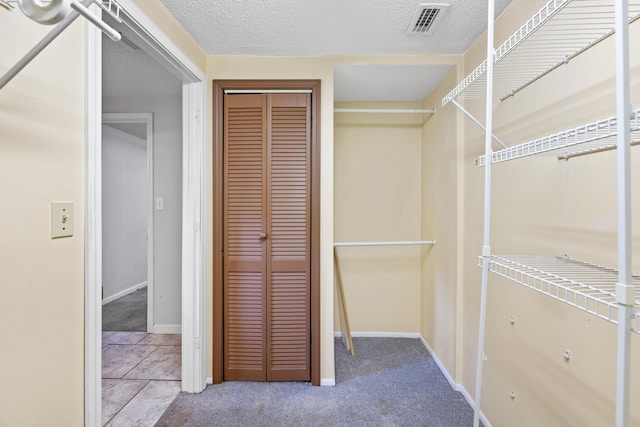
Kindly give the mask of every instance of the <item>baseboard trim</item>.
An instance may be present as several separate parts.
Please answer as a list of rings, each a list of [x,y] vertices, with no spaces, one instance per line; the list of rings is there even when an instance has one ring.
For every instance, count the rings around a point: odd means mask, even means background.
[[[152,329],[152,333],[159,334],[181,334],[182,332],[182,326],[179,324],[155,324]]]
[[[131,287],[117,293],[102,300],[102,305],[108,304],[109,303],[117,299],[130,294],[134,292],[147,286],[149,282],[145,281]]]
[[[460,386],[458,390],[464,397],[468,404],[473,408],[475,407],[475,402],[474,400],[464,387]],[[488,420],[482,411],[480,411],[480,415],[479,417],[481,421],[485,427],[492,427],[491,423]]]
[[[206,384],[211,385],[213,384],[213,380],[212,377],[206,377]]]
[[[449,383],[454,390],[460,392],[463,396],[472,409],[475,408],[475,401],[468,392],[462,385],[455,382],[444,366],[438,358],[433,350],[422,335],[420,335],[420,339],[423,344],[432,357],[434,361]],[[485,427],[492,427],[491,423],[488,420],[480,410],[480,419]]]
[[[335,386],[336,384],[335,378],[322,378],[320,382],[320,386],[324,387]]]
[[[430,354],[434,361],[441,371],[449,383],[452,388],[457,391],[460,391],[461,386],[457,383],[455,381],[448,372],[437,356],[433,350],[422,335],[420,335],[420,339],[423,344],[427,350]]]
[[[392,338],[421,338],[421,334],[416,332],[368,332],[362,331],[360,332],[352,332],[352,337],[364,337],[373,338],[377,337]],[[334,331],[334,336],[338,338],[342,337],[341,331]]]

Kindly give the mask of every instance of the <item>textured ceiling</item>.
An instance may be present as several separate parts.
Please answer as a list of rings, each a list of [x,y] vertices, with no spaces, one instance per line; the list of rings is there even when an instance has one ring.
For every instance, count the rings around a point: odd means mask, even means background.
[[[483,0],[443,0],[432,2],[451,4],[432,36],[409,35],[405,33],[419,4],[428,2],[397,0],[264,0],[160,0],[207,53],[211,55],[273,55],[277,56],[384,55],[424,54],[431,55],[462,54],[480,35],[486,27],[487,2]],[[512,0],[496,0],[496,14],[500,13]]]
[[[464,53],[486,28],[486,0],[442,0],[432,2],[450,5],[431,36],[406,34],[409,24],[419,4],[428,2],[398,0],[224,0],[160,0],[209,55],[283,56],[434,55],[452,55]],[[452,65],[434,64],[381,65],[368,63],[335,66],[334,97],[336,101],[419,101],[428,95],[450,69]],[[142,52],[134,52],[122,43],[104,42],[104,95],[177,94],[181,92],[180,81],[158,64],[152,57],[144,53],[145,48],[136,35],[118,23],[108,22],[142,47]],[[496,15],[500,13],[513,0],[496,0]]]
[[[436,86],[453,66],[449,64],[426,64],[392,65],[369,64],[365,65],[337,65],[334,69],[334,101],[422,101]]]
[[[177,0],[160,0],[208,55],[287,56],[348,56],[371,55],[462,55],[486,28],[487,1],[481,0],[438,0],[433,2],[396,0]],[[417,101],[425,98],[450,69],[450,65],[385,65],[368,64],[335,66],[335,101]],[[408,27],[419,5],[424,3],[450,4],[431,36],[406,34]],[[496,0],[496,16],[513,0]]]

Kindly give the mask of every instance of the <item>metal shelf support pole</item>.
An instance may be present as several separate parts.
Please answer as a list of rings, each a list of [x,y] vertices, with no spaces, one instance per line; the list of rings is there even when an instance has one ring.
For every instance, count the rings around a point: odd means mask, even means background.
[[[619,306],[618,314],[616,401],[616,427],[625,427],[629,426],[629,405],[630,343],[631,319],[634,297],[631,268],[631,202],[630,151],[630,115],[631,111],[630,98],[629,59],[628,0],[615,0],[615,23],[616,71],[616,105],[618,126],[617,147],[618,230],[618,252],[619,274],[616,295]]]
[[[486,315],[486,304],[488,289],[488,275],[490,264],[491,249],[490,245],[491,203],[491,182],[492,162],[488,161],[485,167],[484,184],[484,213],[482,259],[482,279],[479,324],[476,371],[474,422],[474,427],[479,427],[481,402],[482,378],[484,355],[484,346]],[[488,0],[487,59],[486,90],[486,121],[485,144],[485,155],[487,159],[491,159],[492,151],[493,111],[493,90],[494,58],[495,54],[494,45],[494,18],[495,0]]]

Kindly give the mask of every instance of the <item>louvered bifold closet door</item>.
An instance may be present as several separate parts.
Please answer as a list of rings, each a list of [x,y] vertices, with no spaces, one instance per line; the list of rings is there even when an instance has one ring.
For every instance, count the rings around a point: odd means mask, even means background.
[[[229,380],[265,381],[266,377],[267,326],[266,317],[266,283],[267,279],[266,264],[267,251],[265,233],[267,225],[266,216],[267,205],[266,146],[266,101],[263,95],[225,95],[224,164],[224,234],[224,296],[225,322],[224,345],[224,379]]]
[[[225,95],[224,162],[224,300],[224,380],[279,381],[310,381],[310,200],[311,169],[310,156],[310,96],[306,94]]]
[[[269,278],[267,291],[269,296],[267,317],[268,327],[267,380],[272,381],[310,381],[310,185],[311,181],[310,134],[310,94],[273,94],[268,97],[268,172],[269,180],[267,189],[269,202],[267,220],[269,253],[267,274]]]

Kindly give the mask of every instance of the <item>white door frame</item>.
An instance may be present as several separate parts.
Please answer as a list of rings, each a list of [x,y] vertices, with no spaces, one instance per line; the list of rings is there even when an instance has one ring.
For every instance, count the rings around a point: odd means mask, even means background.
[[[146,177],[147,183],[147,199],[146,203],[147,221],[147,315],[146,329],[149,333],[153,332],[154,322],[154,245],[154,205],[153,200],[154,196],[153,165],[153,113],[102,113],[102,124],[144,124],[146,127],[146,161],[147,173]]]
[[[121,16],[125,22],[139,34],[152,49],[155,57],[183,82],[183,173],[182,274],[182,391],[201,392],[206,385],[206,330],[205,269],[206,249],[202,237],[206,235],[203,223],[205,202],[204,181],[204,154],[205,123],[206,75],[130,0],[117,0],[122,7]],[[101,295],[101,164],[102,82],[102,42],[100,30],[86,22],[85,27],[85,120],[85,340],[85,427],[101,426]],[[92,11],[99,16],[101,10],[94,4]]]

